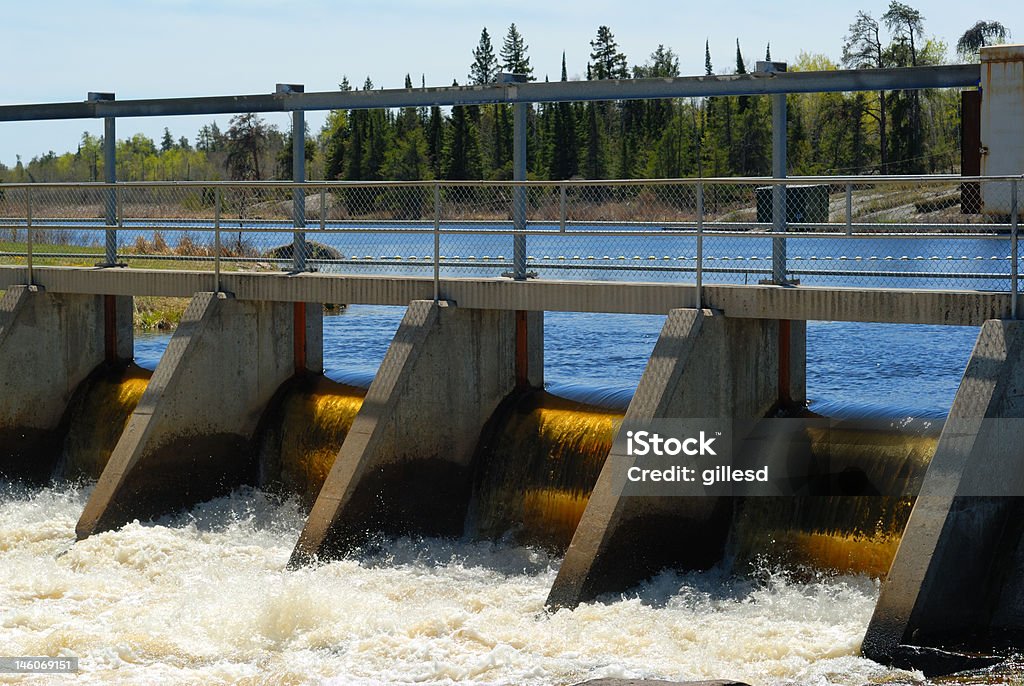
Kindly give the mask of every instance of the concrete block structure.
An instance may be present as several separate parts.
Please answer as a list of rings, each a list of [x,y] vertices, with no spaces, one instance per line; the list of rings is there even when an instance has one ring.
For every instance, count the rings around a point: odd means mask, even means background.
[[[131,360],[133,352],[132,319],[132,298],[64,293],[50,293],[36,286],[14,286],[7,289],[0,304],[0,476],[44,480],[50,476],[58,457],[59,445],[58,426],[76,388],[100,365]]]
[[[297,372],[297,361],[314,362],[316,372],[322,371],[320,333],[323,319],[319,307],[306,308],[287,303],[236,300],[220,292],[195,294],[97,484],[75,529],[79,539],[138,518],[152,517],[213,497],[239,484],[252,481],[255,474],[254,456],[247,444],[267,403],[281,384]],[[297,312],[303,313],[304,326],[295,327]]]
[[[447,302],[413,301],[407,311],[314,506],[291,559],[298,564],[320,555],[345,553],[361,543],[369,532],[459,535],[462,531],[471,493],[472,460],[482,428],[500,403],[521,384],[538,387],[543,384],[543,313],[464,309]]]
[[[943,648],[971,646],[985,651],[1024,634],[1024,498],[1018,497],[1024,493],[1024,321],[988,321],[982,328],[889,574],[882,584],[880,596],[862,646],[867,657],[884,662],[908,662],[905,656],[916,648]]]
[[[779,321],[729,318],[711,310],[681,309],[671,311],[625,416],[623,424],[670,418],[761,418],[783,398],[804,399],[804,327],[785,323],[790,330],[789,353],[780,350]],[[548,597],[549,607],[573,607],[604,592],[621,590],[666,567],[700,569],[711,567],[721,559],[732,518],[732,499],[712,497],[658,497],[622,496],[615,469],[628,469],[636,460],[613,446]],[[780,372],[780,360],[789,368]],[[792,344],[793,332],[799,340]]]

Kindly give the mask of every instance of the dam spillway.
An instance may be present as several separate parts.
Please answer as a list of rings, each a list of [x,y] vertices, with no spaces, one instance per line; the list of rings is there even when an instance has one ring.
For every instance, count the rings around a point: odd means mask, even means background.
[[[461,526],[468,537],[462,540],[509,538],[532,544],[554,556],[562,554],[582,514],[614,429],[624,411],[591,406],[537,391],[516,392],[516,401],[498,405],[471,446],[476,468],[472,497]],[[885,527],[877,527],[878,509],[860,508],[852,500],[839,498],[816,507],[796,506],[793,500],[771,506],[766,499],[753,499],[737,508],[728,548],[737,561],[754,560],[759,556],[791,566],[851,573],[883,574],[893,552],[893,532],[900,530],[907,508],[891,507]],[[333,383],[316,376],[299,375],[279,388],[263,406],[253,434],[254,453],[259,455],[252,481],[281,492],[294,494],[308,505],[315,485],[328,469],[332,451],[343,439],[363,402],[364,390]],[[848,459],[868,470],[889,463],[895,473],[925,466],[935,439],[924,436],[878,437],[874,441],[834,435],[836,446],[860,445],[860,456]],[[101,375],[84,382],[75,395],[92,398],[98,411],[104,406],[123,422],[127,404],[140,400],[146,372],[128,367],[122,378]],[[88,448],[89,441],[104,442],[78,430],[75,445]],[[76,426],[115,425],[110,421],[92,417]],[[319,456],[310,460],[291,460],[288,456]],[[269,467],[276,451],[279,467]],[[752,518],[753,506],[762,509]],[[285,477],[288,462],[292,475]]]

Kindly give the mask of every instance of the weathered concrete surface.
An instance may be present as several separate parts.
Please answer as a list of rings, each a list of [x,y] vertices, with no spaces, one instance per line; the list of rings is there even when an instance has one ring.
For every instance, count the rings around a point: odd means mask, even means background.
[[[572,607],[604,592],[622,590],[665,567],[696,569],[708,568],[721,559],[732,514],[732,499],[708,497],[621,497],[615,471],[628,469],[636,460],[613,446],[547,600],[550,607]],[[625,416],[623,424],[666,418],[754,418],[764,416],[778,401],[778,322],[729,318],[709,310],[677,309],[670,313]],[[791,373],[791,379],[803,379],[803,370]],[[803,356],[797,355],[794,363],[803,365]],[[801,328],[795,327],[793,335],[800,336]]]
[[[7,289],[0,304],[0,475],[43,480],[51,474],[59,453],[59,423],[76,388],[95,369],[107,360],[105,316],[105,301],[102,296],[61,293],[56,294],[25,286],[15,286]],[[131,297],[119,297],[113,301],[115,319],[112,332],[117,338],[112,361],[132,359]]]
[[[732,317],[760,319],[819,320],[962,325],[980,326],[985,320],[1010,318],[1010,294],[976,291],[799,287],[766,285],[704,285],[704,305]],[[507,279],[448,278],[440,280],[441,293],[462,308],[541,311],[570,311],[662,314],[695,301],[695,286],[683,283],[634,283],[537,280],[518,282]],[[295,302],[356,303],[407,306],[412,300],[433,298],[433,280],[419,277],[333,275],[318,273],[289,274],[222,272],[222,287],[240,299]],[[52,292],[189,297],[214,285],[211,272],[130,269],[98,270],[55,267],[35,267],[35,280]],[[24,283],[28,271],[23,267],[0,266],[0,289],[7,284]],[[1024,306],[1024,295],[1017,303]]]
[[[319,555],[345,553],[373,532],[459,535],[462,531],[471,491],[471,463],[480,432],[498,405],[515,388],[516,312],[469,310],[431,301],[414,301],[409,307],[314,506],[291,558],[298,565]],[[529,385],[543,385],[543,321],[538,312],[528,315]]]
[[[212,497],[252,478],[256,467],[248,443],[264,408],[279,386],[295,373],[294,307],[289,303],[240,301],[210,292],[195,294],[112,454],[75,530],[79,539],[138,518],[150,518]],[[321,317],[319,306],[309,316]],[[319,345],[319,341],[307,341],[307,345]]]
[[[989,321],[982,328],[888,576],[882,583],[880,597],[863,643],[864,654],[873,659],[891,662],[904,652],[902,644],[937,648],[970,645],[985,649],[1013,637],[1019,649],[1024,627],[1024,555],[1021,549],[1024,520],[1024,499],[1005,496],[1013,489],[1023,492],[1024,464],[1024,322]]]

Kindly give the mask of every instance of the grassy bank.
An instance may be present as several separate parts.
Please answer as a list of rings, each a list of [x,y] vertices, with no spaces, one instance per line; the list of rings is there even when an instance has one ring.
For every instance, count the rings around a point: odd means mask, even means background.
[[[148,331],[172,331],[177,328],[189,300],[188,298],[182,298],[151,296],[140,296],[134,298],[133,324],[137,330]]]
[[[153,331],[170,332],[176,329],[189,302],[188,298],[165,297],[155,296],[139,296],[134,298],[133,324],[135,329],[141,331]],[[324,304],[323,308],[324,314],[337,314],[345,310],[345,305]]]

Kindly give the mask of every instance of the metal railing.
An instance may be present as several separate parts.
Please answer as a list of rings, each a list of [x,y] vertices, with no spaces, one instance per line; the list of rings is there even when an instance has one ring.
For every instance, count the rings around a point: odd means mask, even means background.
[[[0,185],[0,263],[28,265],[30,281],[39,265],[199,269],[213,271],[214,286],[220,290],[222,270],[297,271],[307,269],[340,274],[430,275],[440,298],[442,277],[453,275],[491,278],[694,282],[699,287],[707,283],[788,283],[861,287],[975,289],[1017,293],[1019,276],[1018,225],[1021,177],[920,176],[916,177],[814,177],[532,182],[259,182],[174,182]],[[780,209],[785,219],[782,237],[772,219]]]

